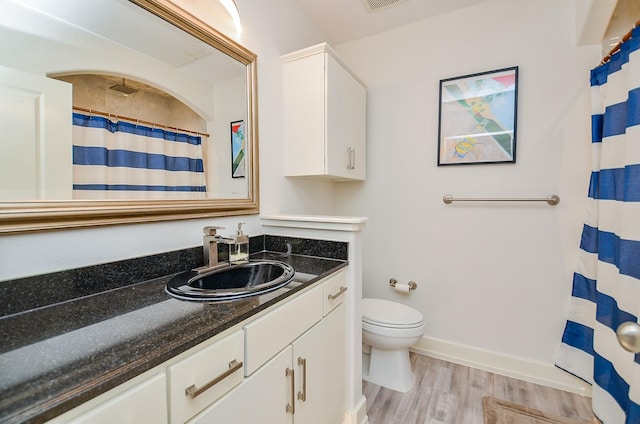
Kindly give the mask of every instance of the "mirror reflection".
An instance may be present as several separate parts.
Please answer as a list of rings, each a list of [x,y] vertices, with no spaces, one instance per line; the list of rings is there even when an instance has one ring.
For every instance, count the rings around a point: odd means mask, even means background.
[[[247,64],[224,53],[126,0],[95,0],[90,2],[37,0],[1,0],[3,12],[0,16],[0,108],[0,124],[5,130],[0,155],[0,202],[47,200],[53,201],[163,199],[248,199],[251,194],[251,157],[248,74]]]
[[[256,55],[167,0],[94,0],[85,3],[74,0],[0,0],[0,106],[0,122],[3,132],[0,154],[0,233],[9,233],[126,223],[258,213],[258,191]],[[116,139],[97,146],[93,132],[89,142],[73,134],[82,129],[110,133],[124,132],[137,137],[147,133],[162,135],[132,146]],[[74,125],[74,112],[80,121],[91,125]]]

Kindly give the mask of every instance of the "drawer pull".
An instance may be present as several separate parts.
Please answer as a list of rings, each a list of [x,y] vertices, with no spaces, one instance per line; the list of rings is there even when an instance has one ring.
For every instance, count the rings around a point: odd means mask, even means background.
[[[295,414],[295,373],[293,369],[287,368],[286,367],[285,376],[287,377],[291,377],[291,403],[286,404],[286,412],[288,413]]]
[[[307,373],[307,369],[306,358],[298,357],[298,365],[303,367],[302,368],[303,372],[302,381],[302,391],[298,391],[297,398],[303,402],[307,401],[306,400],[306,387]]]
[[[355,160],[355,148],[351,147],[347,147],[347,169],[350,170],[355,170],[355,165],[356,167]]]
[[[229,363],[229,369],[205,385],[198,389],[194,384],[185,389],[185,393],[189,398],[193,399],[201,394],[213,386],[225,379],[238,370],[243,367],[243,362],[239,362],[235,359]]]
[[[339,290],[335,295],[331,294],[328,295],[328,299],[331,300],[335,300],[347,291],[347,287],[343,286],[341,286]]]

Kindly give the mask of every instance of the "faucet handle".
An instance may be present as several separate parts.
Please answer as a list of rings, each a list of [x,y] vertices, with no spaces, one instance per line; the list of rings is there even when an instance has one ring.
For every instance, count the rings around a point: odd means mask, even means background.
[[[213,236],[217,234],[217,230],[222,229],[226,228],[225,227],[219,226],[207,226],[203,228],[203,231],[204,235]]]

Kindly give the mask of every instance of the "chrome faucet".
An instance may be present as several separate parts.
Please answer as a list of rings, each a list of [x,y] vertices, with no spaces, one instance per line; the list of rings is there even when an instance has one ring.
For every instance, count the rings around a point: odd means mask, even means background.
[[[208,226],[203,228],[203,248],[204,268],[210,268],[218,265],[218,243],[231,244],[235,241],[231,238],[226,238],[217,234],[217,230],[223,229],[226,227],[216,226]]]

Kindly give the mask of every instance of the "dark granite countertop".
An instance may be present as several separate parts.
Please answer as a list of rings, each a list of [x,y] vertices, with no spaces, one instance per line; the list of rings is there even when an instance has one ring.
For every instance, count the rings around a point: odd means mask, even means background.
[[[39,289],[33,277],[0,283],[0,295],[5,303],[0,311],[0,423],[43,423],[101,394],[201,343],[346,266],[346,243],[331,242],[329,257],[310,256],[318,244],[304,239],[287,239],[263,235],[257,247],[277,247],[275,251],[262,250],[251,255],[252,259],[277,259],[292,265],[297,272],[293,282],[278,290],[251,298],[215,303],[182,301],[170,297],[164,290],[165,285],[176,272],[142,281],[145,271],[135,272],[139,282],[119,283],[132,273],[117,267],[105,268],[110,272],[117,270],[115,278],[106,278],[98,283],[85,276],[91,270],[83,269],[74,274],[72,290],[65,284],[60,284],[60,291],[69,290],[75,293],[46,301],[26,294]],[[181,264],[177,272],[188,269],[201,260],[201,249],[194,248],[184,257],[182,251],[175,261]],[[284,257],[281,251],[286,251],[286,241],[294,245],[294,253]],[[43,290],[55,290],[56,276],[51,276],[52,285],[43,284]],[[77,281],[85,278],[97,287],[90,289]],[[141,262],[135,262],[133,268],[139,267]],[[162,257],[164,263],[172,262]],[[132,268],[129,260],[126,268]]]

